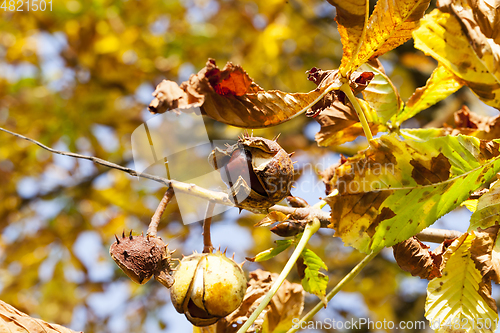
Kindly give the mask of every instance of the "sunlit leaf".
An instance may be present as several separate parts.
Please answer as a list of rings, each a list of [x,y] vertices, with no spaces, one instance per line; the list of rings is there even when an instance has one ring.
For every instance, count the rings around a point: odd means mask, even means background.
[[[341,73],[345,74],[355,69],[352,63],[356,56],[361,43],[363,34],[366,28],[368,17],[368,0],[362,0],[346,1],[342,0],[328,0],[328,2],[335,6],[337,13],[335,19],[338,25],[338,30],[340,34],[343,47],[343,52],[342,61],[339,70]]]
[[[342,1],[330,0],[329,2],[333,4],[337,7],[337,20],[344,50],[340,72],[345,74],[354,70],[371,58],[381,55],[395,48],[410,39],[412,31],[418,27],[419,20],[423,15],[431,0],[400,0],[396,1],[382,0],[377,1],[375,9],[367,22],[365,20],[367,8],[365,1]]]
[[[364,71],[370,71],[376,74],[374,77],[366,88],[362,92],[364,99],[376,113],[381,123],[384,123],[399,112],[402,106],[402,102],[396,89],[388,77],[381,71],[367,63],[359,66],[359,70]]]
[[[328,283],[329,278],[324,273],[320,272],[320,269],[328,269],[326,265],[321,258],[310,249],[304,249],[301,254],[305,267],[304,273],[304,277],[301,281],[305,291],[312,293],[318,296],[326,307],[328,301],[326,299],[326,290]]]
[[[482,141],[476,138],[464,136],[432,138],[426,141],[401,140],[395,134],[383,136],[372,142],[370,148],[349,159],[337,168],[330,183],[338,189],[339,194],[325,199],[331,207],[332,222],[330,226],[336,231],[334,236],[341,237],[346,245],[353,246],[363,252],[369,252],[386,246],[390,246],[409,238],[430,225],[440,217],[455,208],[468,198],[470,194],[500,170],[499,143],[495,141]]]
[[[282,252],[292,245],[293,241],[293,239],[288,239],[286,240],[277,240],[276,242],[277,246],[275,248],[271,248],[262,252],[261,252],[255,256],[256,257],[250,259],[251,261],[260,262],[268,260],[274,257]]]
[[[425,315],[436,332],[494,332],[498,319],[498,313],[490,307],[484,298],[491,298],[491,292],[481,286],[482,276],[475,266],[470,253],[471,244],[475,238],[474,234],[465,234],[453,242],[444,255],[445,266],[441,277],[436,278],[429,282],[427,290],[426,311]]]
[[[59,333],[75,333],[77,332],[56,324],[52,324],[36,318],[31,317],[8,304],[0,300],[0,332],[11,333],[31,333],[36,332]]]
[[[470,221],[470,225],[469,230],[477,230],[478,228],[485,229],[495,225],[500,224],[500,182],[497,181],[489,190],[488,192],[483,195],[479,198],[477,203],[477,207],[475,211],[472,215]]]
[[[497,78],[498,83],[500,79],[500,41],[498,33],[498,28],[500,21],[500,13],[497,2],[492,3],[487,0],[478,0],[470,2],[466,1],[445,0],[438,3],[438,7],[441,11],[451,13],[460,21],[462,29],[470,44],[481,61],[491,74]]]
[[[400,124],[406,120],[411,118],[417,114],[447,97],[462,87],[463,83],[455,75],[451,73],[444,66],[439,65],[433,72],[431,76],[427,81],[425,86],[417,89],[407,102],[401,113],[397,114],[394,120],[397,124]]]
[[[464,82],[482,101],[491,106],[496,107],[500,107],[500,74],[497,72],[491,72],[485,64],[482,59],[474,50],[465,34],[463,33],[460,22],[451,14],[435,9],[421,20],[421,25],[413,34],[415,41],[415,47],[432,56],[450,71],[464,81]]]
[[[277,125],[293,118],[303,113],[323,97],[332,87],[323,86],[308,93],[287,93],[277,90],[265,91],[255,83],[241,67],[228,63],[221,71],[216,65],[214,60],[210,59],[202,70],[190,77],[189,81],[183,82],[179,87],[175,82],[163,80],[157,87],[154,93],[155,99],[150,103],[149,110],[154,113],[162,113],[168,110],[185,110],[194,107],[200,107],[203,114],[223,123],[244,128],[259,128]]]

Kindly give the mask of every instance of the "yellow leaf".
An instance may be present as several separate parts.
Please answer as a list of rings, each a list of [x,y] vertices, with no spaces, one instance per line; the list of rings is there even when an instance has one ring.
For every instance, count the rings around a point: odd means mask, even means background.
[[[476,268],[470,252],[471,245],[476,236],[472,233],[463,235],[452,243],[443,256],[444,268],[441,277],[430,280],[427,290],[426,311],[425,316],[430,322],[431,327],[437,332],[495,332],[498,314],[491,309],[483,297],[492,297],[485,293],[481,285],[482,276]]]
[[[421,24],[420,28],[414,31],[413,36],[415,40],[415,47],[430,55],[437,60],[455,75],[464,80],[466,85],[484,102],[489,105],[495,107],[500,107],[500,79],[487,69],[483,61],[474,51],[467,38],[462,31],[460,23],[455,17],[448,13],[444,13],[436,9],[421,20]]]
[[[327,0],[336,7],[337,13],[335,20],[338,24],[338,30],[340,34],[343,47],[343,53],[341,65],[339,69],[340,73],[344,76],[353,69],[352,62],[358,51],[367,24],[368,14],[368,0],[354,0],[350,1],[340,0]]]
[[[408,101],[405,106],[402,112],[395,117],[395,123],[400,124],[406,120],[411,118],[421,111],[422,111],[444,99],[462,87],[463,85],[462,81],[449,71],[443,65],[438,65],[424,87],[418,88]]]
[[[461,206],[465,206],[469,211],[474,212],[476,211],[478,203],[478,199],[469,199],[471,200],[467,200],[461,203]]]
[[[418,27],[418,23],[430,3],[430,0],[400,0],[396,1],[382,0],[378,1],[374,11],[367,21],[368,9],[367,2],[361,0],[351,1],[329,0],[337,9],[337,15],[336,19],[343,46],[343,58],[339,70],[343,77],[357,68],[371,58],[385,53],[395,48],[410,39],[412,31]]]
[[[368,29],[363,39],[357,55],[352,64],[352,69],[355,69],[372,57],[379,56],[399,46],[411,38],[412,31],[418,28],[419,21],[428,7],[431,0],[400,0],[396,1],[386,0],[379,0],[369,20],[367,27]]]

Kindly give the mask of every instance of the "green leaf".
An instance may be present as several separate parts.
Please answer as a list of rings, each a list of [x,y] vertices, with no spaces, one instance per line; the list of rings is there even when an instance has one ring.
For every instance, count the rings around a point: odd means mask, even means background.
[[[336,230],[335,236],[341,237],[345,244],[356,248],[366,253],[390,246],[409,238],[434,223],[437,219],[455,208],[468,198],[470,194],[500,171],[499,141],[482,141],[474,137],[462,136],[449,136],[434,138],[427,140],[402,140],[393,133],[372,141],[370,148],[353,157],[337,168],[331,184],[338,189],[339,194],[325,199],[331,207],[332,222],[329,226]]]
[[[263,251],[258,254],[257,254],[255,258],[253,258],[253,261],[258,262],[260,262],[268,260],[275,257],[277,255],[287,249],[294,241],[293,239],[288,239],[286,240],[277,240],[276,242],[277,246],[275,248],[271,248],[267,250]]]
[[[443,256],[445,264],[441,277],[430,280],[427,290],[426,311],[425,315],[435,332],[495,332],[498,317],[497,312],[492,309],[482,297],[492,297],[485,293],[481,285],[482,276],[477,269],[469,251],[476,236],[472,234],[465,234],[450,245]]]
[[[443,66],[439,65],[433,72],[431,76],[427,81],[425,86],[417,89],[407,102],[402,112],[396,115],[393,120],[398,126],[406,120],[411,118],[417,114],[447,97],[455,92],[463,86],[463,84],[461,80]]]
[[[396,89],[390,80],[385,74],[369,64],[365,63],[358,69],[361,71],[366,71],[373,72],[375,75],[366,88],[362,92],[364,99],[376,112],[380,123],[386,123],[389,119],[400,111],[402,106],[402,102]]]
[[[450,71],[464,81],[464,82],[482,101],[491,106],[496,107],[500,107],[500,74],[489,70],[481,57],[476,54],[467,37],[463,32],[459,21],[451,14],[436,9],[421,20],[421,26],[413,34],[415,41],[415,47],[430,55],[437,60]]]
[[[476,230],[479,228],[484,229],[495,225],[500,223],[500,182],[497,181],[490,189],[489,191],[480,197],[477,203],[477,207],[475,211],[472,215],[470,221],[469,231]]]
[[[305,249],[301,254],[301,258],[302,257],[306,266],[305,271],[304,270],[305,275],[302,280],[302,284],[305,291],[312,293],[318,296],[326,307],[327,303],[326,294],[326,290],[328,283],[329,277],[318,270],[323,269],[327,270],[328,269],[326,265],[321,258],[317,255],[310,249]]]

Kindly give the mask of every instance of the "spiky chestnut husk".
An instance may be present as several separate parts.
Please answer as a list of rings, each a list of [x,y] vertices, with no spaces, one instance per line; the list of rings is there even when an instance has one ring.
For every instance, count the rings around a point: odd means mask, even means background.
[[[259,137],[244,135],[235,145],[229,146],[224,150],[217,148],[213,150],[209,157],[209,162],[214,168],[219,170],[223,181],[230,186],[231,198],[237,207],[244,208],[254,208],[267,209],[282,200],[290,194],[294,171],[290,155],[275,141]]]
[[[174,281],[171,275],[173,271],[171,267],[171,253],[166,245],[160,238],[140,235],[136,236],[132,236],[132,230],[128,237],[123,233],[121,238],[116,237],[116,242],[111,245],[110,250],[111,257],[124,272],[128,276],[136,283],[143,284],[147,282],[154,275],[156,279],[168,288],[172,285]]]
[[[184,313],[187,319],[195,326],[207,326],[213,324],[238,308],[244,297],[247,286],[247,281],[241,266],[218,251],[214,253],[193,254],[182,259],[174,274],[175,282],[171,288],[171,300],[176,310],[180,313]]]

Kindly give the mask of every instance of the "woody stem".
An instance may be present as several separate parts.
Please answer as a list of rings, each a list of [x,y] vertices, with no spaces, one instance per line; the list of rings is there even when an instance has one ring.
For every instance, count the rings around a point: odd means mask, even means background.
[[[212,253],[213,249],[213,246],[211,240],[211,234],[210,230],[212,217],[214,210],[215,206],[215,202],[209,201],[206,212],[205,217],[203,224],[203,240],[204,244],[203,253]]]
[[[167,191],[166,191],[155,212],[152,218],[147,231],[147,236],[156,237],[157,235],[157,229],[161,219],[162,215],[166,208],[166,207],[171,200],[174,196],[174,191],[172,187],[169,187]]]

